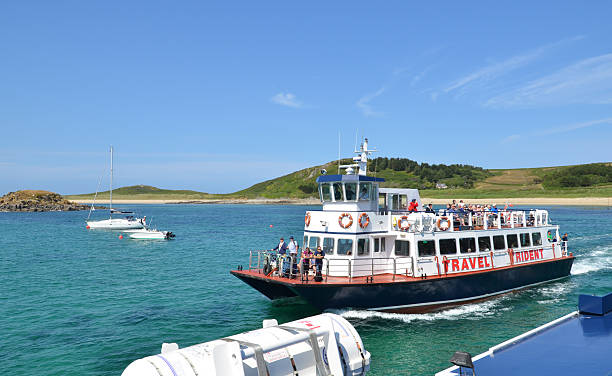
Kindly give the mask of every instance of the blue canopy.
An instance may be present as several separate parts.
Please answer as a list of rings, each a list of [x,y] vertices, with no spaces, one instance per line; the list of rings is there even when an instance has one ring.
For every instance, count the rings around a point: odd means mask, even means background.
[[[382,178],[377,178],[369,176],[357,175],[321,175],[316,179],[317,183],[326,182],[383,182],[386,180]]]

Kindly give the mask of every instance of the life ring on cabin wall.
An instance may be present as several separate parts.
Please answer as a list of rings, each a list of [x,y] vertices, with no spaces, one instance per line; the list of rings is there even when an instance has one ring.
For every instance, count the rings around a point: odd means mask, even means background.
[[[365,212],[360,215],[358,220],[359,226],[363,229],[364,229],[370,224],[370,220],[368,215]]]
[[[345,229],[346,229],[351,227],[353,223],[353,218],[351,214],[349,213],[343,213],[339,216],[338,220],[339,226]],[[343,218],[347,218],[349,219],[347,224],[344,224]]]
[[[448,218],[449,217],[442,217],[438,219],[437,224],[437,228],[441,231],[445,231],[449,229],[450,227],[450,222]],[[442,223],[445,222],[447,226],[443,227],[441,226],[441,222]]]
[[[403,216],[398,220],[397,224],[400,231],[407,231],[410,227],[410,223],[408,222],[408,218],[407,216]],[[403,224],[405,220],[406,225],[404,226]]]
[[[311,215],[308,211],[305,216],[305,224],[307,228],[310,224],[311,220]]]

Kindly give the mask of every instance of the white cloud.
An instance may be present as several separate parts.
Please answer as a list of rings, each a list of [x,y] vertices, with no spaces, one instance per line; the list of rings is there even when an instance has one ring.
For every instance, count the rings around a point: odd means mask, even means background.
[[[380,89],[373,93],[368,94],[359,99],[356,104],[361,110],[364,116],[380,116],[384,114],[379,112],[374,111],[372,107],[369,103],[371,101],[375,98],[381,95],[385,92],[386,89],[383,85]]]
[[[537,135],[548,135],[567,132],[579,129],[581,129],[598,125],[612,125],[612,118],[605,118],[602,119],[584,122],[572,124],[564,126],[546,129],[535,133]]]
[[[495,96],[486,101],[483,105],[494,108],[519,106],[526,107],[537,105],[556,105],[581,103],[586,104],[612,104],[612,53],[585,59],[561,69],[551,74],[532,81],[523,86],[506,93]]]
[[[568,42],[578,40],[583,38],[581,35],[573,38],[563,40],[542,46],[522,54],[517,55],[503,61],[486,66],[479,69],[466,76],[460,78],[450,83],[443,91],[447,93],[460,89],[464,89],[468,86],[478,83],[483,83],[499,77],[524,66],[530,63],[543,55],[550,50]]]
[[[290,93],[284,93],[282,92],[275,95],[270,99],[271,101],[272,102],[277,104],[294,108],[300,108],[304,107],[304,104],[300,101],[297,98],[294,94]]]
[[[514,134],[507,137],[502,140],[502,143],[509,143],[517,140],[520,139],[520,135],[516,134]]]

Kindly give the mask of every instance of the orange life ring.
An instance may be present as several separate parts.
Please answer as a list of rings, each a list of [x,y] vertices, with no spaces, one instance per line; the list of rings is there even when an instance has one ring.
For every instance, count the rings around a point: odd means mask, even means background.
[[[410,225],[409,221],[408,223],[408,218],[407,216],[403,216],[398,220],[397,225],[400,231],[406,231],[409,229]],[[403,221],[406,221],[406,226],[404,226],[402,225]]]
[[[445,231],[449,229],[450,227],[450,222],[448,218],[449,217],[444,216],[444,217],[439,218],[437,222],[437,228],[441,231]],[[447,226],[443,228],[441,225],[441,222],[446,220]]]
[[[359,226],[363,229],[364,229],[370,224],[370,220],[368,215],[365,212],[360,215],[358,220]],[[365,221],[364,219],[365,217]]]
[[[353,218],[350,213],[343,213],[339,216],[338,221],[339,224],[342,228],[346,229],[352,226],[353,222]],[[350,218],[349,219],[348,223],[345,225],[343,223],[343,219],[346,217]]]
[[[309,212],[307,212],[305,216],[305,224],[307,228],[310,224],[311,220],[311,216]]]

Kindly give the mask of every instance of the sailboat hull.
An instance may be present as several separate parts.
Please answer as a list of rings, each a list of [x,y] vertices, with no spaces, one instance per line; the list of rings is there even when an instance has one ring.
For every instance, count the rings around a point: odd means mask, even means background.
[[[120,230],[139,229],[145,227],[140,221],[136,220],[130,220],[122,218],[113,218],[111,219],[102,220],[98,221],[87,221],[88,228],[93,229],[101,229]]]

